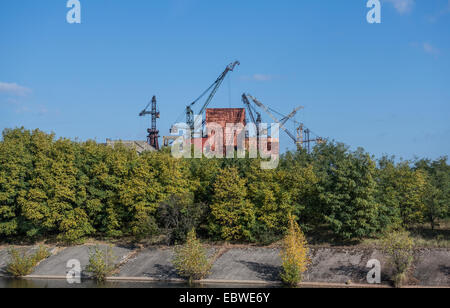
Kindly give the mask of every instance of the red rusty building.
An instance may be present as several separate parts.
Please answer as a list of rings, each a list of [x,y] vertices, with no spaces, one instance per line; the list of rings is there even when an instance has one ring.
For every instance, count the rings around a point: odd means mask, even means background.
[[[225,154],[226,148],[226,140],[230,140],[231,136],[226,136],[226,128],[227,124],[230,125],[242,124],[245,128],[246,122],[246,112],[245,108],[215,108],[211,109],[206,109],[206,125],[214,123],[219,125],[222,129],[223,133],[223,149]],[[271,138],[268,138],[267,143],[267,150],[271,151],[272,147],[272,143],[276,142],[278,145],[278,138],[276,141]],[[203,148],[207,141],[211,136],[208,136],[202,140],[202,144]],[[245,146],[247,150],[250,141],[247,137],[245,140]],[[237,136],[234,136],[234,147],[237,148]],[[256,141],[254,143],[256,146]],[[211,149],[214,150],[214,148]]]
[[[244,108],[217,108],[213,109],[206,109],[206,125],[211,124],[218,124],[222,128],[223,136],[223,144],[224,152],[226,149],[227,140],[235,139],[233,143],[235,148],[238,146],[237,141],[237,136],[227,136],[226,129],[227,125],[232,125],[241,124],[244,128],[246,124],[246,114]],[[237,134],[234,131],[233,134]],[[203,141],[206,142],[207,139]]]
[[[227,124],[235,124],[240,123],[245,126],[246,124],[246,113],[244,108],[218,108],[214,109],[206,109],[206,123],[216,123],[220,125],[224,130]]]

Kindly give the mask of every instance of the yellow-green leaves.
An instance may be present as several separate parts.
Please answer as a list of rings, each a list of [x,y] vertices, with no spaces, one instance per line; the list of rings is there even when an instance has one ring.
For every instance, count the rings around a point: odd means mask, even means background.
[[[204,278],[208,275],[212,265],[207,256],[207,251],[203,247],[197,238],[194,228],[187,234],[187,242],[183,246],[179,246],[175,248],[174,257],[172,261],[176,270],[180,276],[186,278],[191,282],[195,280],[199,280]]]
[[[220,171],[214,184],[213,200],[211,206],[211,213],[210,230],[216,235],[225,240],[247,240],[251,238],[251,231],[255,221],[255,210],[253,205],[247,198],[246,180],[239,177],[237,168],[227,168]]]
[[[386,234],[382,240],[382,249],[384,253],[388,256],[388,261],[393,271],[392,279],[396,287],[401,287],[407,278],[408,272],[409,271],[414,258],[413,256],[414,242],[407,231],[391,231],[386,233]]]
[[[289,215],[289,227],[286,235],[282,243],[282,248],[280,253],[282,260],[282,270],[281,277],[284,284],[291,286],[295,286],[302,280],[302,276],[310,263],[309,250],[306,239],[303,233],[295,220],[294,216]]]

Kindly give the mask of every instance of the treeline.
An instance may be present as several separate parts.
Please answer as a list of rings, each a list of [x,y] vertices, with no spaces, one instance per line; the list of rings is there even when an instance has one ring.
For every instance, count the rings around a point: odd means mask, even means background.
[[[172,243],[184,240],[188,232],[194,227],[200,235],[211,240],[268,243],[279,239],[286,231],[290,214],[295,215],[304,230],[311,233],[324,228],[338,240],[356,240],[378,236],[384,231],[426,222],[434,228],[439,220],[449,216],[450,180],[450,168],[445,157],[436,161],[421,160],[396,163],[392,158],[384,157],[376,161],[360,148],[354,152],[342,144],[330,143],[318,145],[310,155],[304,152],[283,154],[277,170],[261,170],[260,161],[253,159],[176,159],[166,150],[138,155],[133,151],[120,146],[113,149],[93,141],[75,142],[36,130],[30,131],[23,129],[5,129],[0,146],[0,239],[10,241],[26,238],[31,240],[54,237],[63,242],[78,242],[87,237],[96,236],[115,238],[132,237],[138,240],[162,234]]]

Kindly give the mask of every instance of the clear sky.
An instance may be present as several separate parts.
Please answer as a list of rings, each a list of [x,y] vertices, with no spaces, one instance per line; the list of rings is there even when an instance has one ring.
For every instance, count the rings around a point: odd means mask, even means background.
[[[384,153],[407,159],[417,156],[433,158],[450,154],[450,0],[382,0],[382,24],[368,24],[366,0],[226,0],[81,0],[82,24],[67,24],[66,0],[0,0],[0,129],[17,127],[36,128],[64,137],[96,140],[103,143],[107,139],[145,139],[149,118],[139,118],[138,114],[153,95],[157,95],[161,116],[158,124],[162,135],[168,135],[168,128],[177,120],[182,120],[185,107],[213,82],[229,63],[237,59],[242,63],[224,82],[211,107],[242,107],[241,93],[248,92],[273,108],[287,114],[300,104],[306,108],[296,117],[320,136],[345,143],[355,148],[360,146],[379,157]],[[281,148],[295,148],[289,139],[283,134]]]

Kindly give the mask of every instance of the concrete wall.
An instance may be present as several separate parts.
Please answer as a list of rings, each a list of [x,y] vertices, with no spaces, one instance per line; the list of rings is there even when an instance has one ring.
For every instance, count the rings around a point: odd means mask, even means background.
[[[304,276],[304,281],[314,283],[351,283],[365,284],[367,274],[370,269],[365,267],[370,259],[378,259],[382,266],[382,284],[389,284],[390,268],[385,258],[379,251],[371,249],[349,248],[313,248],[311,252],[312,263]],[[281,262],[278,248],[262,248],[252,247],[227,249],[223,247],[208,248],[210,257],[215,259],[208,281],[222,281],[251,282],[257,283],[278,282]],[[137,250],[114,246],[113,251],[116,258],[116,262],[121,264],[120,269],[116,275],[119,279],[134,278],[139,278],[161,280],[171,280],[179,278],[171,263],[173,256],[173,249],[166,247]],[[415,252],[415,258],[412,283],[423,286],[450,286],[450,249],[420,249]],[[37,276],[65,277],[68,270],[66,266],[68,259],[79,259],[83,268],[88,264],[89,246],[77,246],[60,249],[54,249],[54,255],[39,264],[32,275]],[[5,269],[8,262],[8,253],[6,247],[1,247],[0,252],[0,272]],[[30,252],[36,247],[29,247],[23,249]]]

